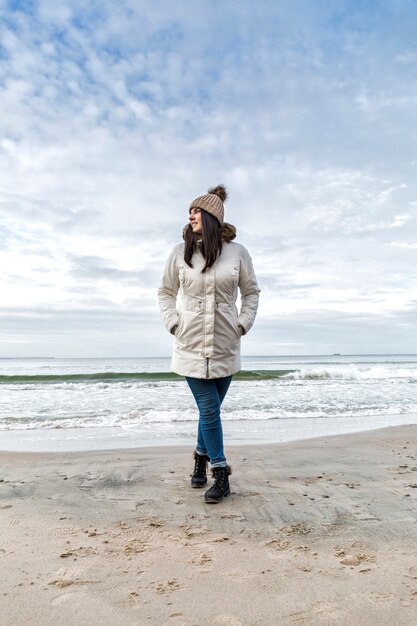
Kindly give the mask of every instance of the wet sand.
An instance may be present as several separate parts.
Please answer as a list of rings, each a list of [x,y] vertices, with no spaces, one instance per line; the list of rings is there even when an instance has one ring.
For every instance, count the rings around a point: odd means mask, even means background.
[[[192,449],[183,447],[149,448],[70,453],[0,453],[0,620],[2,625],[142,625],[283,625],[300,624],[408,626],[417,622],[417,425],[278,444],[233,447],[226,450],[234,471],[231,479],[232,495],[216,506],[203,503],[204,490],[191,490]]]

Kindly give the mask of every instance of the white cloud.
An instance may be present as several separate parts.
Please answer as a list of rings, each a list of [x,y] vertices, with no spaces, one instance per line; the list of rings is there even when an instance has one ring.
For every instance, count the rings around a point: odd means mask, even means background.
[[[408,242],[400,241],[402,242],[397,241],[393,241],[386,244],[385,245],[393,247],[401,248],[406,249],[416,249],[417,247],[417,242],[411,242],[413,243]]]
[[[416,273],[410,255],[416,246],[414,137],[417,85],[412,72],[415,44],[406,27],[410,17],[408,4],[393,23],[387,5],[378,15],[371,38],[362,30],[359,12],[339,13],[338,5],[290,5],[244,2],[239,4],[193,3],[110,2],[106,4],[44,0],[14,13],[3,2],[2,53],[0,60],[0,216],[0,261],[4,269],[1,292],[6,356],[27,347],[30,353],[71,354],[147,354],[169,352],[170,342],[159,323],[156,301],[157,282],[169,249],[180,237],[190,200],[217,182],[225,182],[231,191],[225,218],[237,225],[239,238],[251,251],[262,288],[259,329],[245,339],[248,351],[258,354],[270,349],[312,351],[318,348],[309,317],[322,324],[324,342],[327,316],[337,315],[337,329],[346,341],[369,340],[369,320],[394,315],[400,329],[401,314],[407,315],[415,298]],[[299,341],[291,324],[276,343],[271,339],[287,314],[307,328]],[[392,332],[376,324],[381,345]],[[330,345],[338,341],[329,327]],[[128,342],[133,327],[135,340]]]

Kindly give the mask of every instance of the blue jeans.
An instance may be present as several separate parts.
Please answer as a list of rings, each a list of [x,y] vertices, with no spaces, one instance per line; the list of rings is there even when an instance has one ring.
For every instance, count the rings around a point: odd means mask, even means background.
[[[223,434],[220,413],[220,407],[232,380],[232,376],[215,379],[202,379],[186,377],[187,382],[195,399],[199,412],[199,418],[197,444],[196,449],[197,453],[204,455],[208,455],[212,467],[224,467],[227,465],[223,447]]]

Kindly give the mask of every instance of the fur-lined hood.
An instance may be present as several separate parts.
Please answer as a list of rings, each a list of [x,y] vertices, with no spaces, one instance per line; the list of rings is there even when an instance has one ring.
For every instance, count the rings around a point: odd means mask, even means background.
[[[235,226],[225,222],[221,224],[221,232],[223,241],[229,242],[230,241],[234,240],[236,237],[236,228]],[[185,236],[185,233],[188,227],[188,223],[183,229],[182,235],[184,240]]]

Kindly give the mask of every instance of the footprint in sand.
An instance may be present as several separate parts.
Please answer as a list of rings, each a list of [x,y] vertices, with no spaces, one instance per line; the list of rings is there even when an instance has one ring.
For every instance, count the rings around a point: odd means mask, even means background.
[[[268,558],[276,561],[285,558],[285,555],[288,554],[288,551],[294,550],[295,547],[293,543],[287,540],[274,539],[263,543],[259,546],[264,546],[267,550],[267,556]]]
[[[184,586],[178,582],[174,577],[173,579],[162,582],[158,584],[155,588],[156,593],[161,594],[169,593],[177,590],[182,588]]]
[[[193,565],[200,566],[200,571],[209,571],[213,568],[211,567],[212,561],[212,557],[208,554],[206,552],[202,552],[202,553],[196,555],[188,562]]]
[[[199,567],[200,571],[206,572],[212,570],[213,558],[214,549],[211,545],[202,543],[195,546],[199,551],[189,560],[189,564]]]
[[[127,556],[132,556],[130,555],[142,553],[153,548],[152,543],[149,536],[145,536],[141,538],[134,538],[128,541],[124,544],[122,548],[122,552]]]
[[[356,566],[361,564],[365,562],[375,562],[375,555],[362,552],[350,553],[346,553],[344,549],[336,549],[335,554],[339,559],[339,561],[342,565],[351,566]]]
[[[83,557],[81,558],[92,556],[99,554],[98,550],[92,547],[88,546],[81,546],[78,548],[73,548],[75,549],[69,548],[64,552],[60,554],[60,558],[77,557]]]
[[[0,549],[0,558],[6,555],[6,550],[4,549]]]
[[[188,524],[184,524],[180,527],[182,531],[182,532],[185,536],[188,539],[207,534],[209,532],[208,528],[202,527],[201,528],[197,527],[193,527]]]
[[[274,539],[265,543],[264,545],[275,552],[286,550],[292,547],[291,541]]]
[[[292,525],[286,527],[280,528],[280,531],[288,536],[297,535],[304,535],[309,534],[314,529],[302,523],[296,523],[294,524],[290,524]]]

